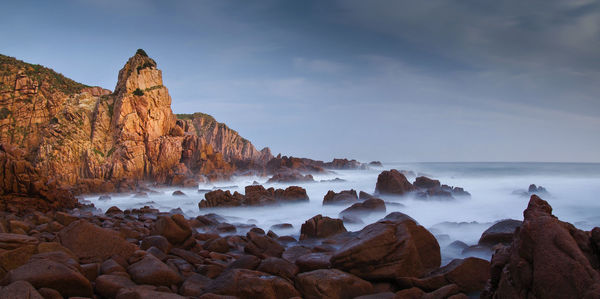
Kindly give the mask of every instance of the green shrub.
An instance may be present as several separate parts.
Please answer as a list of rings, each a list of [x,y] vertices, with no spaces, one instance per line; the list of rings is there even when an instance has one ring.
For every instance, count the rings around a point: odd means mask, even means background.
[[[0,110],[0,120],[2,120],[8,117],[11,113],[12,112],[8,109],[4,107],[1,109]]]
[[[106,157],[110,157],[114,152],[116,149],[115,147],[114,147],[110,149],[107,153]]]
[[[136,55],[140,55],[146,57],[148,57],[147,53],[142,49],[137,49],[136,54]]]
[[[139,96],[143,96],[144,94],[144,93],[141,89],[137,88],[133,93],[134,95]]]
[[[93,149],[94,153],[95,153],[103,157],[104,157],[104,155],[101,151],[96,148]]]

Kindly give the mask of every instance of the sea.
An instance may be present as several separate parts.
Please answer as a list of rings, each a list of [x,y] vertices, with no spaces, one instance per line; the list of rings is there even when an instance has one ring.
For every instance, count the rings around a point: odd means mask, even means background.
[[[458,197],[454,199],[422,199],[411,196],[377,196],[386,201],[386,212],[362,217],[363,223],[345,223],[347,230],[356,231],[392,212],[401,212],[408,215],[435,235],[440,245],[444,264],[455,258],[474,256],[489,259],[492,253],[484,250],[457,250],[455,240],[470,246],[476,245],[482,233],[493,224],[504,219],[523,220],[523,212],[529,201],[527,190],[530,184],[544,187],[548,193],[538,194],[553,207],[553,212],[560,220],[568,222],[585,231],[600,225],[600,163],[559,163],[475,162],[439,163],[435,162],[417,163],[383,162],[383,167],[371,167],[367,169],[335,170],[321,174],[313,174],[315,182],[293,184],[305,188],[310,199],[308,202],[251,207],[239,207],[200,209],[197,204],[204,198],[205,190],[219,189],[244,192],[244,187],[256,181],[266,187],[284,188],[291,184],[266,183],[269,177],[243,176],[234,177],[231,181],[204,183],[197,188],[180,188],[176,187],[158,188],[146,198],[138,198],[131,194],[112,194],[110,200],[99,200],[99,195],[85,195],[82,199],[92,202],[100,213],[112,206],[126,209],[150,206],[166,212],[179,208],[188,217],[214,213],[223,217],[230,223],[253,224],[267,231],[271,229],[278,234],[299,237],[301,224],[317,214],[334,218],[349,205],[322,205],[324,195],[330,190],[338,192],[351,189],[373,193],[378,176],[382,171],[391,169],[406,170],[438,180],[443,184],[461,187],[470,193],[471,197]],[[272,229],[273,224],[289,223],[293,225],[292,229]],[[182,190],[186,196],[172,196],[175,190]],[[332,182],[336,177],[343,181]],[[408,176],[411,182],[416,178]],[[238,230],[237,234],[246,234]]]

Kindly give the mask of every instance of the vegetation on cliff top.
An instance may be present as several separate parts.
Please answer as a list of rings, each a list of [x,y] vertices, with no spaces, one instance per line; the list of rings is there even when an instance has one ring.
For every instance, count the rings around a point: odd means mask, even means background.
[[[57,90],[66,94],[75,94],[81,92],[82,89],[90,86],[72,80],[53,70],[37,64],[30,64],[9,56],[1,55],[0,53],[0,77],[16,76],[21,70],[27,76],[38,83],[41,87],[41,82],[47,82],[46,86],[49,86],[50,91]],[[1,89],[13,88],[12,86],[0,85]]]

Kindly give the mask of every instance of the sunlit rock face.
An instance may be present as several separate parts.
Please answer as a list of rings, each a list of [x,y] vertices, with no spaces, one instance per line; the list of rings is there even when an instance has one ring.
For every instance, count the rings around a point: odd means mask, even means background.
[[[126,63],[120,71],[114,93],[99,87],[91,87],[78,83],[42,66],[28,64],[10,57],[0,55],[0,117],[1,169],[7,179],[1,181],[3,193],[35,193],[29,185],[43,178],[50,179],[56,184],[78,192],[96,192],[126,190],[132,188],[139,180],[149,180],[159,183],[184,185],[199,181],[228,178],[235,169],[232,162],[247,161],[254,163],[263,163],[272,157],[268,148],[258,152],[251,143],[223,124],[217,122],[208,115],[178,121],[171,109],[171,98],[167,88],[163,85],[162,74],[155,61],[142,50],[138,50]],[[17,148],[21,154],[17,155],[7,153],[4,147]],[[18,175],[24,171],[20,165],[31,165],[32,170],[25,175]]]

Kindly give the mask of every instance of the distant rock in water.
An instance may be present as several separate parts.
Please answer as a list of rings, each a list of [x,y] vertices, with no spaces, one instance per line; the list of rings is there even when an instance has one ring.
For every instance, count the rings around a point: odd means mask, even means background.
[[[304,182],[314,182],[314,180],[313,176],[309,174],[305,175],[304,175],[297,171],[288,171],[286,172],[281,172],[277,173],[270,178],[267,182],[268,183],[283,183]]]
[[[337,183],[346,182],[346,180],[339,178],[335,177],[337,178],[325,180],[320,180],[321,183]]]
[[[352,189],[353,190],[348,190],[340,191],[339,193],[333,192],[335,191],[329,190],[328,192],[324,197],[323,201],[323,205],[342,204],[353,203],[358,201],[358,197],[356,191]]]
[[[324,238],[332,236],[337,234],[342,233],[347,231],[343,224],[342,220],[328,217],[325,217],[321,215],[317,215],[310,219],[305,222],[301,227],[301,233],[300,240],[311,238]]]
[[[522,196],[527,197],[531,196],[531,195],[535,194],[543,196],[548,196],[549,194],[546,188],[545,188],[541,186],[537,186],[534,184],[530,184],[527,191],[522,189],[513,191],[513,194]]]
[[[381,172],[377,179],[376,188],[376,193],[381,194],[404,195],[409,193],[416,192],[416,196],[423,199],[430,198],[446,198],[451,199],[455,196],[470,196],[470,194],[460,187],[454,187],[446,185],[442,185],[439,180],[435,180],[424,176],[420,176],[416,178],[413,184],[409,182],[404,174],[397,170],[394,169]]]
[[[380,194],[384,194],[403,195],[410,192],[414,191],[415,187],[406,179],[405,175],[401,173],[395,169],[393,169],[388,171],[384,171],[380,173],[377,179],[376,187],[375,191]]]
[[[552,207],[545,201],[536,195],[532,195],[527,208],[524,212],[524,219],[520,229],[516,233],[510,246],[497,250],[492,259],[491,268],[491,277],[481,298],[521,298],[525,296],[529,298],[600,298],[600,277],[598,261],[600,257],[597,249],[600,244],[600,228],[595,228],[590,232],[579,230],[569,223],[563,222],[552,214]]]
[[[372,161],[367,165],[371,166],[376,167],[383,167],[383,164],[379,161]]]
[[[371,198],[362,202],[356,203],[340,212],[340,217],[351,215],[367,215],[373,213],[386,213],[386,206],[384,201],[378,198]]]
[[[199,208],[223,207],[246,206],[251,206],[272,204],[286,202],[308,201],[309,199],[304,188],[296,186],[290,186],[285,189],[278,189],[270,188],[266,189],[261,185],[250,185],[245,187],[245,194],[241,194],[236,191],[232,195],[229,190],[225,191],[220,189],[206,193],[204,198],[199,204]]]

